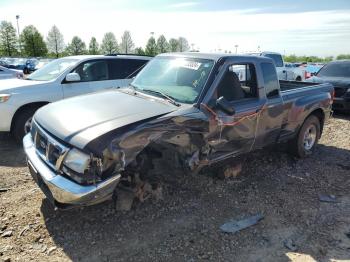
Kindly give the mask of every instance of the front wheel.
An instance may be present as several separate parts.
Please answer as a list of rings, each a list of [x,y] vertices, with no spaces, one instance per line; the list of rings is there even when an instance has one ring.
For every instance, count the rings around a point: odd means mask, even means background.
[[[25,135],[30,132],[32,118],[37,108],[28,108],[28,109],[22,112],[16,117],[13,127],[12,133],[15,139],[18,143],[20,143]]]
[[[298,157],[302,158],[307,156],[311,154],[318,141],[320,137],[320,123],[319,119],[315,116],[311,114],[304,122],[298,133],[298,134],[294,139],[290,141],[290,148],[289,146],[291,153],[292,153]]]

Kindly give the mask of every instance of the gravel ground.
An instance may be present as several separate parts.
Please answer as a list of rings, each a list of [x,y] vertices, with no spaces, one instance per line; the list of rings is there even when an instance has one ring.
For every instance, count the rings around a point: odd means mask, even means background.
[[[244,160],[242,173],[233,178],[220,180],[210,175],[210,169],[206,175],[169,177],[165,180],[163,188],[164,200],[156,202],[148,200],[143,203],[136,203],[131,211],[126,213],[116,212],[111,201],[95,206],[65,211],[55,211],[32,180],[25,165],[25,157],[21,148],[8,138],[1,138],[0,147],[0,260],[7,261],[205,261],[350,261],[350,116],[335,116],[325,127],[324,134],[314,154],[306,159],[298,160],[285,153],[284,146],[252,153]],[[242,219],[259,213],[264,215],[264,219],[257,224],[235,234],[228,234],[220,231],[219,226],[231,219]],[[319,202],[319,194],[335,195],[336,203]]]

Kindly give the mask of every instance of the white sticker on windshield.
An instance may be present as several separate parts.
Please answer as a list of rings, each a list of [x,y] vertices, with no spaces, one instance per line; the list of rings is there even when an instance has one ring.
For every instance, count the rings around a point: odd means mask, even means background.
[[[184,61],[183,65],[182,63],[181,66],[182,67],[194,70],[198,70],[201,65],[201,63],[192,61]]]

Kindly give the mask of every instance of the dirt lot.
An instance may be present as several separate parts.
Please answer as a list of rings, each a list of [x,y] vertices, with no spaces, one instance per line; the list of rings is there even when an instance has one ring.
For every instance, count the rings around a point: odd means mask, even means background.
[[[66,211],[55,211],[46,200],[31,178],[26,167],[22,149],[5,136],[0,142],[0,246],[0,259],[7,261],[199,261],[207,260],[212,261],[350,261],[350,116],[338,116],[329,122],[315,154],[304,160],[295,159],[286,153],[283,147],[260,151],[249,155],[243,166],[243,172],[236,178],[221,180],[209,175],[166,177],[164,187],[164,201],[137,203],[129,213],[116,212],[112,201],[95,206]],[[222,233],[218,227],[229,220],[248,217],[258,213],[263,214],[265,218],[256,225],[235,234]],[[336,203],[319,202],[319,194],[336,195]]]

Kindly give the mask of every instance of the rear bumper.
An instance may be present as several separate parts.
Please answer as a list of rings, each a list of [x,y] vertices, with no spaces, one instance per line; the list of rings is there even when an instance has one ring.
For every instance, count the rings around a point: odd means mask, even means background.
[[[114,176],[95,185],[84,186],[74,182],[56,173],[49,168],[37,154],[33,142],[31,135],[27,134],[23,140],[24,149],[27,156],[28,166],[32,176],[35,181],[52,204],[60,208],[63,208],[76,205],[91,205],[99,203],[111,197],[120,179],[120,175]]]
[[[346,111],[350,111],[350,98],[339,98],[335,97],[333,103],[333,109],[336,110]]]

